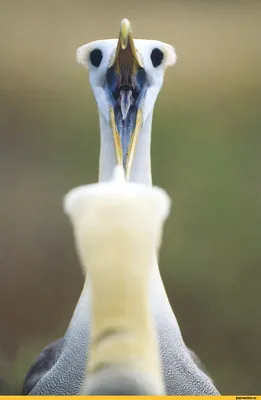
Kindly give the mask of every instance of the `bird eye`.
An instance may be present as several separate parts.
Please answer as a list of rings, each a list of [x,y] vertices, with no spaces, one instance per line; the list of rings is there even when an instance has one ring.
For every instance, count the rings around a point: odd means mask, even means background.
[[[158,67],[162,62],[164,56],[162,51],[158,48],[154,48],[151,53],[151,60],[154,68]]]
[[[92,50],[89,57],[90,57],[90,61],[93,66],[95,67],[99,67],[101,63],[103,56],[102,51],[99,49],[96,49]]]

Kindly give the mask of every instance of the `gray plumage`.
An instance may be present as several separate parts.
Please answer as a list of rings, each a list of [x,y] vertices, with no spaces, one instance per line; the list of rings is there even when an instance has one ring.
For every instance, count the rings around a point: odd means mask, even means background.
[[[88,312],[89,304],[89,293],[83,292],[76,307],[73,317],[64,338],[44,349],[36,363],[29,372],[25,380],[23,390],[23,394],[37,395],[74,395],[79,393],[86,370],[86,363],[88,356],[88,346],[90,326],[90,316]],[[166,391],[168,395],[219,395],[219,393],[213,384],[212,381],[198,365],[198,358],[195,363],[194,355],[187,348],[184,343],[175,315],[167,302],[161,301],[163,289],[156,278],[151,287],[151,300],[152,310],[154,315],[158,333],[160,348]]]

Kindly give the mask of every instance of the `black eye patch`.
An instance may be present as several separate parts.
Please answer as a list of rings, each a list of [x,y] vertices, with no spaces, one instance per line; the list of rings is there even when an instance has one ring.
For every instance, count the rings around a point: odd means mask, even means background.
[[[99,49],[96,49],[92,50],[89,56],[91,64],[95,67],[99,67],[101,63],[103,56],[102,51]]]
[[[164,57],[164,55],[162,51],[158,48],[154,48],[151,53],[151,59],[153,67],[155,68],[159,66],[161,64]]]

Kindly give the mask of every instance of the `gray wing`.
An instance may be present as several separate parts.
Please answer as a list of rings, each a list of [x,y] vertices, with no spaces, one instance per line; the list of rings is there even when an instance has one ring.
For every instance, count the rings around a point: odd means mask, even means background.
[[[22,395],[29,395],[33,390],[37,384],[45,375],[54,366],[58,359],[62,351],[64,342],[64,338],[60,338],[51,343],[42,350],[39,356],[35,362],[31,367],[25,377],[22,390]],[[197,355],[191,349],[187,349],[189,354],[195,363],[200,369],[203,373],[208,374],[205,367]],[[209,379],[213,382],[210,376]]]
[[[86,364],[88,360],[88,355],[90,332],[90,307],[91,295],[89,291],[83,290],[64,338],[52,343],[44,349],[26,376],[23,389],[23,394],[36,395],[78,395],[86,378]],[[158,335],[159,348],[166,391],[168,395],[219,395],[218,391],[205,371],[197,356],[185,346],[178,323],[161,284],[157,280],[152,282],[151,297],[151,306]]]
[[[25,377],[22,389],[22,395],[27,395],[33,390],[36,385],[53,366],[54,366],[62,351],[64,340],[65,339],[61,338],[56,340],[44,348],[37,359],[30,368]]]

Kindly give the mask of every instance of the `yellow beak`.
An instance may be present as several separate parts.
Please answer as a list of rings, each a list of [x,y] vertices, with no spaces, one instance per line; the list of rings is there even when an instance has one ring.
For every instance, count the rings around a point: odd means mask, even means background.
[[[111,66],[119,77],[122,86],[130,84],[130,80],[137,74],[138,69],[143,67],[142,63],[135,48],[134,42],[132,34],[131,25],[128,19],[122,19],[120,26],[119,38],[115,53],[114,59]],[[131,168],[133,161],[138,137],[142,124],[142,112],[139,108],[136,115],[136,119],[128,147],[127,153],[127,157],[125,161],[125,171],[127,181],[130,177]],[[118,131],[113,106],[110,109],[110,120],[111,128],[113,133],[115,149],[117,164],[123,165],[124,161],[123,148],[122,149],[121,137]]]
[[[115,68],[119,68],[119,73],[124,66],[125,66],[127,61],[129,63],[129,67],[135,68],[136,67],[142,67],[141,61],[138,57],[137,52],[135,48],[130,21],[127,19],[122,19],[120,26],[119,38],[115,54],[113,65]]]

